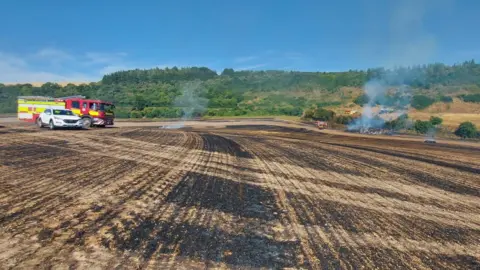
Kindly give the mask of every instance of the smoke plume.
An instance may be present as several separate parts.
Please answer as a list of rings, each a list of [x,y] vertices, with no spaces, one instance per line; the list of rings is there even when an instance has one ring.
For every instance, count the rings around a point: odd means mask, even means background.
[[[199,115],[204,112],[207,108],[208,104],[208,99],[201,96],[205,90],[202,85],[200,81],[196,81],[186,82],[181,85],[181,95],[177,96],[174,102],[174,106],[182,109],[182,117],[179,123],[174,124],[165,126],[162,128],[172,129],[176,129],[181,128],[185,126],[185,121],[191,119],[197,115]]]
[[[425,29],[424,22],[427,11],[434,11],[436,16],[442,16],[436,12],[438,7],[442,9],[451,2],[448,0],[404,0],[400,1],[395,1],[390,13],[389,30],[389,35],[387,39],[383,40],[382,45],[388,46],[387,55],[383,56],[382,66],[388,70],[383,70],[373,79],[367,82],[364,86],[365,94],[368,96],[369,102],[363,105],[363,109],[361,118],[355,120],[348,127],[349,130],[357,130],[363,128],[378,128],[383,126],[384,121],[373,112],[376,105],[385,106],[392,106],[391,102],[386,102],[385,97],[391,85],[400,86],[397,90],[395,97],[402,100],[397,102],[394,114],[398,116],[405,113],[409,103],[410,88],[402,84],[413,76],[418,80],[422,80],[423,74],[413,74],[397,67],[404,67],[425,64],[432,60],[436,50],[436,41],[434,36]]]

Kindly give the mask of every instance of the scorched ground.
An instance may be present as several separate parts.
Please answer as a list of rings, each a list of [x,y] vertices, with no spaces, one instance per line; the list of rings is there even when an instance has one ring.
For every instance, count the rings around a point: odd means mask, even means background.
[[[329,135],[297,129],[261,126],[236,126],[223,129],[166,130],[150,127],[96,129],[83,131],[51,131],[25,127],[20,128],[4,127],[0,132],[0,268],[47,268],[54,266],[67,269],[118,268],[133,269],[144,268],[161,269],[167,266],[186,269],[212,267],[227,268],[337,268],[348,269],[359,268],[472,269],[480,267],[480,148],[445,144],[427,145],[420,142],[379,140],[375,138]]]

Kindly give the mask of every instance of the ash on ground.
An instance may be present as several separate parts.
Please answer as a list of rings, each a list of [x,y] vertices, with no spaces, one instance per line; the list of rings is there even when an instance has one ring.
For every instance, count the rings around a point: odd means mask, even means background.
[[[347,129],[346,131],[353,133],[367,134],[370,135],[394,135],[394,131],[391,129],[380,128],[366,127],[361,127],[357,129]]]

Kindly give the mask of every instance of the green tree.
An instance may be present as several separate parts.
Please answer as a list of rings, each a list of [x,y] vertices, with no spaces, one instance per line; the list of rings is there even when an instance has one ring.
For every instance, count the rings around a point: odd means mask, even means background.
[[[234,76],[235,73],[233,69],[231,68],[225,68],[221,74],[223,76]]]
[[[451,103],[453,102],[453,98],[449,96],[442,96],[440,97],[440,101],[441,101],[445,103]]]
[[[142,112],[147,107],[163,108],[150,111],[149,115],[169,115],[174,112],[166,109],[174,109],[181,114],[175,101],[184,91],[184,85],[188,82],[199,81],[202,88],[207,90],[198,97],[208,99],[207,109],[214,108],[219,110],[207,111],[211,113],[262,115],[270,114],[289,115],[298,115],[304,109],[316,105],[322,107],[343,105],[351,101],[355,92],[349,91],[349,87],[362,87],[370,80],[378,80],[391,89],[397,89],[397,93],[381,95],[374,101],[362,94],[353,101],[360,105],[376,102],[383,105],[402,108],[412,102],[412,107],[419,109],[427,108],[436,100],[451,102],[451,97],[460,90],[468,92],[459,97],[468,102],[479,102],[480,84],[480,64],[470,60],[456,65],[436,64],[389,69],[379,68],[364,70],[351,70],[340,72],[308,72],[269,70],[261,71],[236,71],[230,68],[223,70],[222,75],[206,67],[170,68],[161,69],[157,68],[142,70],[124,70],[105,75],[100,82],[78,85],[71,84],[64,87],[54,83],[47,83],[40,87],[29,85],[0,85],[0,113],[16,113],[16,98],[20,95],[36,95],[60,97],[75,94],[83,95],[91,98],[109,100],[129,112],[133,108]],[[434,91],[425,91],[429,88],[435,90],[436,99],[427,96]]]
[[[477,129],[475,125],[471,122],[467,121],[469,122],[464,122],[460,124],[458,128],[455,130],[454,134],[457,136],[464,138],[474,138],[478,136]]]
[[[433,104],[434,103],[434,99],[431,98],[424,95],[415,95],[414,97],[413,95],[411,106],[417,109],[424,109]]]
[[[480,94],[470,94],[466,95],[461,95],[460,97],[463,101],[467,102],[478,103],[480,102]]]
[[[433,116],[431,116],[430,119],[431,124],[435,126],[440,125],[443,121],[443,119],[439,117]]]
[[[130,118],[142,118],[142,113],[140,111],[134,110],[130,112]]]
[[[354,99],[354,103],[358,105],[363,106],[365,104],[369,103],[370,100],[368,96],[369,95],[363,94]]]
[[[385,122],[385,127],[388,129],[399,130],[407,128],[409,128],[408,116],[407,114],[403,114],[396,119],[389,121]]]
[[[422,134],[426,134],[429,130],[433,128],[433,126],[431,122],[429,121],[425,121],[417,120],[414,125],[414,128],[417,133]]]
[[[303,113],[303,114],[302,118],[307,119],[312,119],[314,115],[314,110],[312,109],[305,109]]]
[[[335,116],[335,114],[333,111],[327,110],[320,108],[318,108],[314,111],[312,119],[313,118],[315,120],[328,121],[332,120]]]

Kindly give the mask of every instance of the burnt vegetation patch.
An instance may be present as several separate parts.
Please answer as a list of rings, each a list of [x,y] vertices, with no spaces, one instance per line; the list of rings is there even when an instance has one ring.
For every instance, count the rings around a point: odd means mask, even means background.
[[[50,241],[52,239],[54,232],[52,229],[48,228],[43,228],[38,234],[37,236],[38,240],[42,241]]]
[[[444,268],[453,269],[480,269],[480,258],[468,255],[451,255],[437,254],[433,255],[429,254],[424,254],[426,255],[420,257],[423,263],[429,267],[433,269],[446,269]]]
[[[312,133],[312,132],[304,128],[297,128],[280,126],[270,125],[227,125],[226,127],[227,129],[238,130],[245,130],[266,131],[281,132],[300,133]]]
[[[9,144],[4,146],[0,146],[0,164],[2,165],[16,167],[26,167],[30,166],[33,162],[41,160],[61,159],[70,157],[75,156],[76,152],[67,148],[51,147],[47,145],[43,145],[32,143],[27,143],[23,144]],[[55,141],[51,141],[52,145],[57,144],[62,142]]]
[[[49,134],[38,143],[31,135],[13,139],[14,134],[6,135],[7,144],[0,146],[0,168],[4,169],[0,182],[0,223],[5,241],[14,236],[20,248],[0,250],[5,255],[0,262],[15,261],[15,268],[30,268],[41,265],[54,267],[63,264],[82,268],[84,261],[76,261],[75,255],[105,247],[97,258],[88,258],[93,268],[114,266],[145,268],[158,265],[185,268],[191,263],[204,268],[224,263],[229,268],[260,268],[277,269],[288,268],[353,269],[357,268],[398,269],[424,268],[441,269],[480,269],[474,249],[468,248],[477,244],[480,232],[475,226],[478,205],[469,194],[476,194],[475,177],[460,169],[458,175],[467,177],[465,183],[455,177],[455,171],[444,166],[429,166],[418,160],[322,143],[350,144],[407,154],[415,144],[395,145],[395,151],[383,141],[378,145],[372,140],[347,139],[318,133],[314,137],[306,133],[289,131],[275,133],[219,129],[213,135],[201,130],[193,132],[155,128],[120,128],[116,130],[90,130],[91,137],[71,136],[63,132]],[[443,204],[445,197],[436,200],[433,194],[444,193],[436,187],[456,192],[454,201]],[[100,143],[113,149],[108,155],[96,155],[94,147]],[[452,150],[444,155],[454,155],[449,162],[465,152]],[[404,184],[421,184],[421,190],[412,191]],[[472,158],[467,165],[475,166],[479,160]],[[95,145],[90,146],[85,142],[89,139],[95,140]],[[420,156],[426,158],[437,150]],[[164,146],[174,146],[166,152]],[[443,186],[450,181],[454,186]]]
[[[385,169],[391,172],[404,176],[408,180],[459,194],[465,195],[480,196],[480,190],[477,188],[450,181],[450,180],[440,178],[432,174],[428,171],[421,170],[413,166],[406,168],[400,163],[393,165],[373,156],[374,157],[367,157],[346,152],[341,151],[337,153],[339,154],[331,153],[340,157],[347,158],[356,163],[360,162],[372,166]],[[411,158],[410,155],[401,154],[397,154],[391,151],[369,151],[391,156],[420,161],[419,158]],[[326,143],[326,144],[353,149],[368,151],[370,148],[339,144],[331,143]],[[337,171],[343,171],[358,175],[364,175],[366,174],[358,170],[341,169],[344,167],[340,167]],[[315,167],[314,163],[321,164],[322,160],[314,160],[304,159],[305,163]],[[301,149],[308,147],[315,149],[315,147],[311,145],[302,143],[298,143]],[[425,159],[423,162],[429,163],[441,166],[434,160],[430,162]],[[456,168],[455,164],[447,163],[451,165],[443,167]],[[469,171],[474,171],[478,169],[471,167]],[[328,163],[327,166],[332,167]],[[443,164],[447,162],[442,162]],[[462,165],[460,166],[467,167]]]
[[[287,193],[287,197],[292,201],[296,213],[299,218],[300,223],[304,225],[315,225],[323,227],[327,232],[334,227],[340,227],[354,234],[361,233],[383,233],[398,238],[407,238],[418,240],[432,239],[436,241],[446,243],[448,242],[462,244],[475,244],[480,234],[480,230],[458,227],[440,223],[418,217],[414,217],[393,213],[386,213],[368,209],[358,206],[290,193]]]
[[[324,149],[320,149],[316,152],[312,153],[312,145],[302,145],[297,142],[289,146],[280,141],[274,140],[270,141],[264,140],[262,142],[266,148],[276,150],[262,153],[262,156],[268,161],[277,161],[283,158],[283,162],[292,163],[292,162],[300,167],[306,167],[317,170],[329,171],[341,174],[346,174],[358,176],[365,176],[366,174],[360,170],[343,166],[343,164],[333,164],[329,159],[321,155],[326,152]],[[337,153],[330,152],[329,155],[337,156]]]
[[[249,218],[257,218],[265,220],[271,220],[275,219],[274,212],[278,212],[273,193],[258,186],[237,182],[219,177],[215,177],[197,173],[190,172],[179,182],[167,196],[166,201],[186,207],[194,206],[207,208],[233,214],[237,216]]]
[[[254,157],[249,152],[243,149],[241,145],[236,142],[232,140],[218,135],[210,134],[199,134],[203,140],[203,150],[210,152],[215,152],[227,154],[237,157],[243,158],[247,158],[251,159]]]
[[[341,144],[329,143],[327,144],[343,147],[377,153],[403,158],[424,162],[441,166],[451,168],[462,171],[480,174],[480,168],[476,168],[459,164],[455,164],[447,162],[424,157],[417,155],[406,154],[399,152],[377,149],[369,147],[351,145]]]
[[[178,256],[185,256],[197,260],[219,262],[237,266],[278,268],[295,267],[297,260],[296,256],[300,244],[296,241],[276,241],[261,235],[253,233],[245,234],[234,234],[228,233],[218,228],[208,228],[187,223],[175,223],[136,216],[129,220],[122,220],[122,226],[113,226],[108,233],[114,237],[101,239],[103,244],[107,248],[138,253],[146,262],[155,257],[164,254],[174,254]]]

